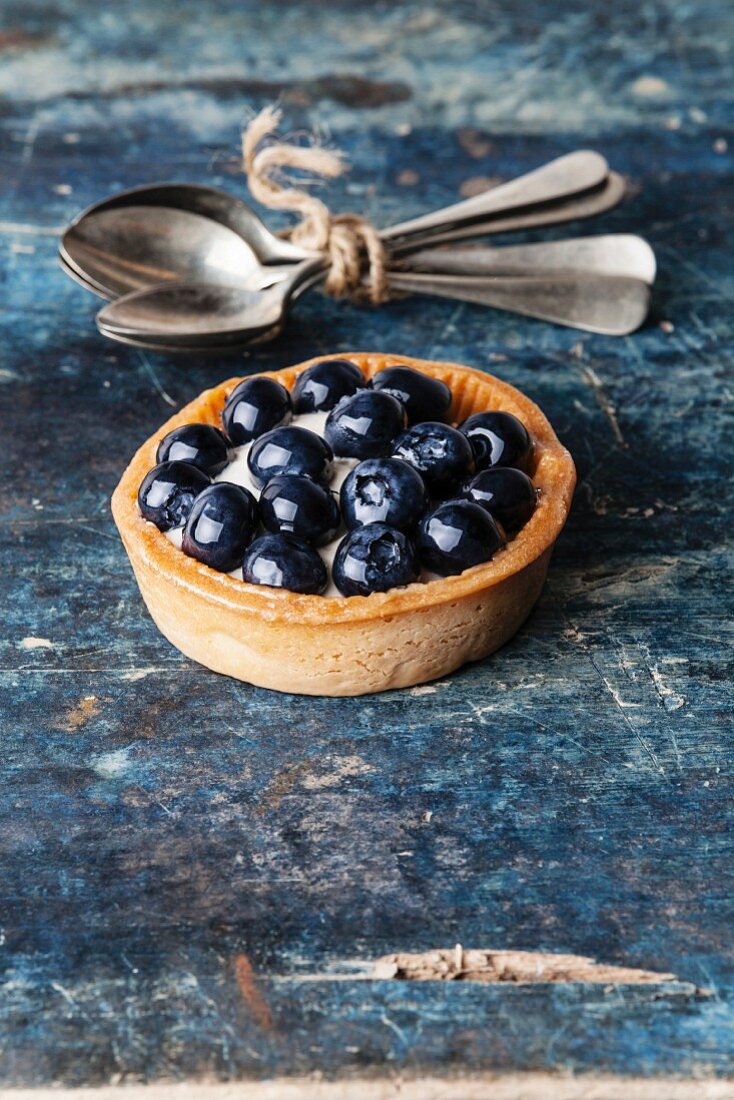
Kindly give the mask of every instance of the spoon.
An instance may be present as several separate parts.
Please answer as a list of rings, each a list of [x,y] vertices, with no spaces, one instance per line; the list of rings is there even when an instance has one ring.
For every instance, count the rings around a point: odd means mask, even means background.
[[[63,235],[59,252],[67,266],[86,276],[91,288],[108,299],[171,279],[190,281],[229,281],[241,275],[245,286],[254,254],[263,263],[309,258],[313,255],[275,238],[248,205],[212,188],[168,184],[130,190],[90,207],[76,219]],[[422,246],[423,238],[443,230],[445,240],[462,231],[474,236],[482,230],[482,211],[490,221],[497,211],[541,203],[546,206],[595,187],[602,187],[609,174],[605,159],[594,152],[571,153],[516,179],[450,207],[381,231],[386,242],[395,238],[401,251]],[[186,208],[162,205],[167,201],[189,204]],[[531,220],[533,211],[523,210],[523,216]],[[548,209],[538,212],[547,220]],[[563,221],[569,212],[561,212]]]
[[[98,326],[101,334],[114,341],[121,344],[162,354],[169,354],[179,356],[239,356],[251,347],[274,340],[282,330],[281,325],[264,331],[260,334],[254,335],[245,343],[240,339],[227,343],[213,343],[181,345],[155,341],[151,338],[137,338],[107,331],[103,326]]]
[[[62,244],[72,255],[78,228],[87,218],[107,210],[141,205],[183,210],[217,221],[239,235],[251,246],[263,263],[279,263],[298,262],[308,257],[309,253],[272,233],[252,208],[244,201],[220,189],[204,185],[175,183],[161,183],[153,185],[144,185],[123,191],[89,206],[74,219],[62,237]]]
[[[647,315],[651,288],[641,279],[610,275],[480,276],[447,276],[395,272],[390,274],[390,285],[398,290],[443,296],[486,305],[608,335],[626,334],[638,328]],[[296,288],[288,279],[258,294],[234,287],[173,283],[136,293],[102,308],[96,320],[101,331],[113,338],[122,337],[159,342],[170,346],[202,345],[241,340],[243,347],[266,329],[281,327]],[[321,277],[320,269],[311,261],[301,265],[300,282]]]
[[[283,278],[294,265],[266,266],[241,236],[219,222],[189,211],[157,206],[136,205],[132,207],[114,207],[91,214],[78,225],[71,253],[62,239],[59,252],[66,265],[85,278],[92,289],[102,296],[111,299],[167,281],[237,283],[248,289],[259,289]]]

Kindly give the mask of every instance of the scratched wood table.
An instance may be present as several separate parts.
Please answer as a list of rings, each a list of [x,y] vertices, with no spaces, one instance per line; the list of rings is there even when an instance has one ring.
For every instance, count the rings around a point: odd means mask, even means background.
[[[694,1095],[724,1095],[734,1068],[732,659],[731,512],[733,465],[732,65],[734,10],[726,1],[515,5],[511,0],[466,4],[146,3],[42,0],[0,8],[0,209],[2,488],[0,499],[3,750],[0,841],[1,1081],[5,1088],[295,1079],[262,1095],[322,1095],[313,1077],[349,1079],[328,1095],[449,1095],[537,1096],[562,1095],[629,1095],[679,1095],[667,1078],[704,1078]],[[312,699],[272,693],[216,676],[173,651],[148,619],[109,513],[109,495],[132,452],[173,409],[224,377],[346,349],[384,350],[465,362],[520,385],[547,413],[578,463],[579,489],[540,604],[518,637],[494,657],[429,686],[359,699]],[[214,183],[243,194],[236,149],[245,113],[278,96],[294,129],[320,125],[349,155],[352,171],[328,190],[335,208],[362,210],[383,224],[443,204],[577,147],[596,147],[633,182],[631,200],[588,230],[642,231],[656,247],[661,269],[650,323],[628,340],[592,336],[455,303],[402,300],[378,311],[307,298],[284,336],[244,358],[179,361],[105,343],[93,326],[94,301],[56,269],[57,230],[82,206],[116,189],[166,178]],[[545,963],[543,953],[581,956],[615,969],[596,971],[577,958]]]

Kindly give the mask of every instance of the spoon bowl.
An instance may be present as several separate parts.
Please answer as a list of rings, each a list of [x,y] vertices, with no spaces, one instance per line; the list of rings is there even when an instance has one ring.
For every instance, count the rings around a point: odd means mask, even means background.
[[[61,239],[60,254],[66,265],[85,277],[92,288],[103,296],[111,299],[169,281],[232,283],[246,287],[263,285],[263,266],[254,251],[239,235],[220,223],[189,211],[141,205],[129,207],[115,207],[93,213],[69,228]],[[279,281],[281,268],[272,268],[269,281]]]
[[[237,344],[243,347],[264,337],[265,333],[279,330],[284,322],[291,303],[322,277],[323,262],[320,258],[292,265],[289,277],[262,290],[248,290],[240,286],[177,282],[167,283],[128,295],[108,304],[97,315],[97,324],[101,332],[115,339],[142,341],[148,346],[165,345],[170,348]]]
[[[155,288],[132,293],[102,309],[97,317],[106,328],[128,336],[155,336],[161,339],[174,340],[183,335],[195,341],[212,337],[226,338],[243,330],[269,328],[279,321],[283,311],[283,295],[280,288],[256,292],[241,287],[191,282],[172,282]]]
[[[273,234],[258,215],[246,202],[220,189],[205,185],[172,182],[140,186],[120,192],[91,205],[79,214],[69,228],[73,228],[89,217],[108,210],[128,207],[149,206],[187,211],[220,223],[242,237],[251,247],[264,264],[295,263],[314,255]]]

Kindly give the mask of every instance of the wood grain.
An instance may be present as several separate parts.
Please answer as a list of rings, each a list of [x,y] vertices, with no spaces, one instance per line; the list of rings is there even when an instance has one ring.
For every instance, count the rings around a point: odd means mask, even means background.
[[[0,415],[4,480],[0,503],[0,677],[4,778],[0,788],[0,1080],[4,1086],[94,1086],[169,1081],[253,1082],[319,1074],[344,1080],[439,1079],[431,1097],[465,1074],[504,1076],[489,1095],[506,1096],[521,1072],[562,1080],[569,1096],[634,1095],[631,1088],[673,1097],[671,1077],[703,1078],[687,1094],[723,1096],[734,1069],[732,929],[734,806],[731,549],[734,327],[732,132],[734,9],[722,0],[628,3],[490,0],[452,4],[218,0],[165,4],[47,0],[3,8],[0,74]],[[514,383],[540,404],[576,460],[580,485],[539,607],[514,641],[490,659],[435,684],[365,700],[286,698],[231,682],[190,664],[160,638],[145,612],[109,514],[109,495],[134,451],[174,410],[222,379],[357,346],[467,363]],[[106,344],[92,326],[96,303],[55,267],[57,231],[83,206],[118,188],[168,178],[213,183],[244,194],[236,158],[242,117],[270,98],[283,87],[292,129],[321,125],[350,156],[351,172],[328,189],[335,210],[363,209],[381,225],[457,199],[467,180],[508,178],[577,147],[598,147],[633,184],[633,198],[583,232],[642,231],[655,247],[661,267],[650,324],[629,340],[583,335],[462,304],[405,300],[376,311],[309,297],[298,304],[289,333],[242,359],[177,361]],[[428,952],[453,945],[584,956],[606,965],[676,975],[649,985],[374,980],[371,967],[381,955]],[[263,1029],[241,989],[243,955],[274,1027]]]

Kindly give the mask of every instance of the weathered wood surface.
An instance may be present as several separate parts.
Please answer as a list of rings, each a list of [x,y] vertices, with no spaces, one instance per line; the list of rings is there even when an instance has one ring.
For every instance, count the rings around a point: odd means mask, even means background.
[[[3,751],[0,899],[2,1080],[7,1085],[85,1084],[203,1075],[227,1079],[320,1071],[330,1075],[535,1070],[724,1076],[734,1069],[732,930],[732,592],[730,578],[732,446],[732,65],[734,10],[725,2],[494,4],[204,3],[98,5],[88,0],[40,0],[0,11],[0,277],[3,291],[0,390],[5,478],[0,505]],[[450,303],[405,301],[377,311],[304,300],[288,334],[249,357],[241,369],[274,368],[329,350],[386,348],[482,366],[523,387],[547,412],[577,460],[581,485],[540,606],[516,640],[490,660],[431,686],[359,700],[317,700],[271,694],[214,676],[173,651],[148,620],[109,515],[108,499],[126,459],[170,410],[237,367],[231,361],[181,362],[108,345],[92,328],[94,302],[55,268],[56,231],[83,205],[116,188],[171,177],[241,187],[234,160],[244,112],[281,93],[293,126],[328,125],[354,167],[329,193],[338,209],[365,209],[380,221],[407,216],[581,145],[597,146],[642,192],[590,230],[642,230],[656,246],[661,267],[653,318],[641,334],[617,342]],[[385,954],[453,947],[573,952],[611,964],[677,975],[655,985],[535,984],[370,980],[370,963]]]
[[[198,1081],[190,1083],[127,1084],[124,1088],[124,1100],[488,1100],[586,1100],[732,1100],[734,1085],[728,1080],[674,1077],[636,1078],[605,1075],[560,1076],[546,1073],[513,1073],[407,1078],[398,1072],[373,1079],[340,1078],[328,1081],[311,1076],[215,1083]],[[65,1100],[121,1100],[121,1085],[107,1085],[98,1087],[70,1088],[61,1093]],[[42,1087],[23,1092],[24,1100],[59,1100],[58,1087]]]

